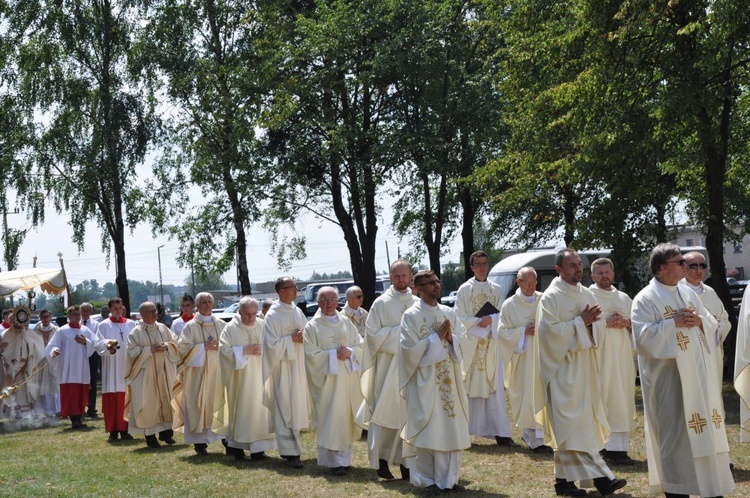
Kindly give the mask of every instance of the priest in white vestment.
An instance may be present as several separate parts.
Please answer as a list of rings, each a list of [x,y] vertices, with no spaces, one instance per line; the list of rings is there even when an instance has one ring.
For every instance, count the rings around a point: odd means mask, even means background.
[[[361,430],[353,421],[363,399],[360,386],[360,366],[362,350],[362,338],[354,325],[336,310],[338,302],[338,293],[335,288],[326,286],[319,289],[317,299],[319,308],[314,318],[306,325],[304,333],[304,344],[307,376],[310,393],[315,409],[315,424],[318,453],[317,464],[331,469],[334,475],[345,475],[351,464],[352,443],[359,437]]]
[[[221,393],[223,399],[217,414],[224,424],[221,433],[226,436],[228,447],[237,460],[244,460],[246,449],[250,454],[251,460],[261,460],[269,458],[264,452],[276,449],[275,435],[269,430],[270,422],[270,411],[263,403],[264,385],[262,375],[262,334],[265,322],[257,317],[259,305],[257,300],[247,295],[240,299],[237,313],[222,331],[220,343]]]
[[[116,442],[119,434],[120,440],[132,440],[133,438],[128,431],[128,422],[124,419],[125,411],[125,372],[126,368],[128,335],[136,327],[136,322],[125,317],[125,308],[121,298],[115,297],[109,300],[108,305],[110,316],[98,324],[97,333],[100,343],[98,350],[101,356],[102,372],[102,408],[105,424],[105,431],[109,433],[109,442]],[[117,341],[117,348],[107,349],[106,345],[112,343],[109,341]]]
[[[724,362],[724,343],[732,327],[727,312],[722,302],[713,288],[705,284],[707,265],[705,257],[699,252],[691,252],[684,255],[686,261],[685,266],[686,273],[685,278],[680,281],[680,285],[686,286],[695,292],[708,312],[717,320],[719,329],[716,338],[716,343],[711,345],[710,359],[716,374],[716,380],[720,390],[723,384]]]
[[[634,357],[635,347],[632,335],[630,318],[632,301],[630,297],[613,286],[615,275],[612,261],[607,258],[600,258],[591,263],[591,277],[594,282],[589,288],[593,293],[602,311],[602,316],[605,326],[598,343],[600,386],[608,423],[611,431],[602,453],[605,460],[612,464],[621,465],[631,465],[635,463],[627,453],[630,448],[629,430],[633,429],[636,414],[635,401],[635,385],[636,375]]]
[[[466,332],[452,309],[438,303],[441,293],[440,281],[432,270],[423,270],[415,275],[415,284],[419,289],[421,299],[404,313],[401,324],[399,375],[401,394],[405,398],[407,414],[402,436],[407,443],[416,449],[416,457],[410,470],[410,483],[434,492],[446,490],[463,491],[464,487],[458,484],[463,451],[471,446],[469,430],[469,407],[462,377],[461,335]]]
[[[82,417],[85,412],[90,386],[90,371],[89,358],[94,352],[98,339],[92,331],[80,323],[81,313],[78,306],[70,306],[67,311],[69,322],[56,331],[46,348],[46,356],[59,357],[56,361],[58,365],[61,406],[61,418],[69,417],[74,430],[86,427],[82,422]]]
[[[180,303],[181,309],[181,315],[173,321],[170,327],[171,331],[179,338],[186,324],[194,318],[194,314],[195,302],[192,296],[185,294],[182,298]]]
[[[125,377],[126,387],[124,414],[131,434],[144,434],[148,447],[160,447],[159,440],[171,445],[175,443],[172,430],[173,420],[171,404],[178,358],[177,345],[177,337],[164,324],[157,322],[157,308],[153,302],[143,302],[138,309],[142,319],[128,335],[126,352],[127,356]]]
[[[544,435],[541,425],[535,420],[534,401],[535,385],[541,382],[540,374],[535,369],[534,359],[536,352],[535,325],[537,308],[542,294],[536,290],[537,282],[537,272],[531,267],[524,267],[518,271],[516,282],[518,288],[513,296],[504,301],[500,310],[500,317],[498,327],[498,334],[504,371],[505,386],[508,392],[513,419],[517,427],[522,429],[522,439],[533,452],[552,452],[551,448],[544,444]],[[541,389],[537,388],[537,392],[541,393]]]
[[[223,439],[215,430],[221,428],[221,423],[214,418],[215,404],[220,389],[219,352],[219,338],[226,323],[212,315],[214,300],[212,295],[202,291],[196,296],[199,313],[186,324],[178,340],[178,353],[180,358],[177,367],[177,374],[172,401],[173,413],[173,429],[183,432],[185,443],[193,445],[197,455],[207,455],[207,444]]]
[[[603,401],[599,377],[597,351],[602,331],[601,310],[592,292],[580,284],[583,277],[583,265],[576,251],[566,248],[556,253],[555,266],[558,275],[544,292],[539,305],[535,330],[537,344],[536,367],[541,374],[541,393],[534,397],[540,404],[535,407],[537,421],[543,426],[546,444],[555,449],[555,491],[558,496],[583,496],[587,493],[574,484],[579,481],[582,488],[595,486],[602,496],[610,494],[626,485],[625,479],[616,479],[599,453],[610,433]]]
[[[737,335],[735,357],[734,386],[740,398],[740,442],[745,443],[750,442],[750,286],[747,286],[744,292],[738,319]]]
[[[392,263],[390,269],[390,278],[392,285],[380,296],[374,302],[370,309],[366,323],[362,361],[361,387],[364,398],[357,420],[368,428],[367,442],[370,467],[376,469],[377,476],[384,479],[394,479],[388,465],[400,465],[401,479],[409,480],[409,460],[413,460],[413,450],[407,449],[406,460],[404,456],[404,447],[400,432],[404,424],[405,410],[404,400],[399,394],[398,371],[398,355],[400,335],[400,326],[402,315],[416,300],[408,285],[413,279],[413,274],[408,261],[399,259]]]
[[[263,402],[271,412],[271,422],[269,430],[275,433],[278,449],[281,457],[287,460],[294,469],[304,468],[301,458],[302,450],[300,438],[301,430],[307,428],[309,423],[309,396],[305,366],[304,345],[304,328],[307,322],[306,318],[295,302],[298,290],[295,281],[288,277],[280,277],[274,285],[279,297],[267,314],[264,322],[262,359],[263,363],[263,380],[265,388]]]
[[[60,411],[60,402],[57,361],[49,361],[39,374],[40,394],[38,405],[39,412],[49,416],[57,415]],[[42,337],[45,349],[49,342],[58,328],[51,320],[52,317],[50,311],[44,309],[39,312],[40,321],[36,326],[34,330]]]
[[[369,313],[362,306],[364,296],[362,289],[358,286],[350,286],[346,292],[346,304],[341,313],[349,319],[355,326],[361,337],[364,337],[366,326],[366,320]]]
[[[0,383],[0,389],[21,384],[5,402],[5,409],[11,417],[30,418],[34,416],[36,406],[40,398],[40,375],[33,375],[38,364],[45,359],[45,347],[42,337],[34,331],[28,328],[30,313],[27,307],[20,306],[15,308],[10,328],[4,331],[0,344],[0,359],[6,377]]]
[[[459,287],[454,308],[457,316],[466,330],[465,341],[462,345],[464,379],[469,405],[469,426],[470,434],[495,440],[499,446],[519,446],[511,439],[511,429],[506,407],[504,370],[498,337],[498,325],[499,311],[504,299],[504,291],[499,285],[487,279],[489,271],[489,259],[484,251],[476,251],[470,257],[470,264],[474,276]],[[496,311],[484,313],[479,318],[476,314],[489,303]]]
[[[729,454],[721,392],[710,356],[720,334],[717,321],[704,307],[699,297],[689,288],[678,284],[685,275],[685,259],[675,244],[660,244],[652,250],[649,264],[654,278],[633,300],[632,321],[639,362],[641,384],[643,392],[646,444],[650,491],[654,495],[664,492],[666,496],[695,495],[710,497],[726,495],[735,488],[729,465]]]

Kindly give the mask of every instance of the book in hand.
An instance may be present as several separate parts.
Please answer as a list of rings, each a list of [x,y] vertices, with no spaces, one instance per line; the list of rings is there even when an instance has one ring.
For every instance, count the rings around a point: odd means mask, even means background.
[[[476,312],[475,317],[480,318],[494,314],[499,313],[499,310],[493,305],[489,302],[487,302]]]

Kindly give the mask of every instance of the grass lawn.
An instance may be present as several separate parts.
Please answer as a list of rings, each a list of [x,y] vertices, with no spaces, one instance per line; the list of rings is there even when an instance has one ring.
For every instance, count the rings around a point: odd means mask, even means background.
[[[71,431],[69,422],[50,421],[44,428],[11,432],[8,424],[0,423],[0,496],[18,497],[33,496],[168,497],[205,496],[285,496],[328,497],[424,495],[404,481],[381,481],[367,465],[366,443],[362,441],[355,443],[352,471],[346,476],[335,477],[315,463],[315,435],[310,431],[303,435],[305,469],[295,472],[273,452],[272,459],[261,462],[238,462],[226,456],[220,443],[209,444],[209,457],[195,456],[191,445],[182,444],[181,434],[174,435],[178,442],[175,446],[149,450],[142,437],[130,442],[108,443],[102,419],[85,419],[90,428],[82,431]],[[554,497],[553,456],[534,454],[526,450],[501,449],[492,441],[474,438],[472,449],[465,451],[460,482],[467,487],[465,496]],[[739,445],[739,399],[729,385],[725,385],[725,402],[727,409],[727,426],[737,488],[732,496],[750,496],[750,445]],[[647,497],[648,492],[641,399],[639,405],[637,427],[631,434],[632,456],[639,462],[633,467],[612,468],[616,476],[628,479],[628,485],[614,496],[629,497]],[[520,442],[520,433],[514,429],[513,438]],[[591,490],[588,495],[599,496]]]

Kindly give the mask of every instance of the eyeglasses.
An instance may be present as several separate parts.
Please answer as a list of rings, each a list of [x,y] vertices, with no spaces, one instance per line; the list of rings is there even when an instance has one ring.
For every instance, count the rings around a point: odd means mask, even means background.
[[[289,286],[281,287],[280,290],[295,289],[296,291],[297,287],[298,286],[294,285],[293,286]]]
[[[487,267],[489,266],[489,262],[478,262],[470,265],[470,266],[477,267]]]
[[[687,266],[691,269],[694,270],[698,270],[699,268],[704,270],[708,268],[706,267],[709,266],[705,263],[691,263]]]
[[[684,266],[686,262],[686,261],[683,257],[683,259],[671,261],[666,262],[665,264],[668,264],[675,263],[681,266]]]
[[[363,297],[363,295],[362,295],[353,296],[357,299],[362,299]]]
[[[420,287],[429,285],[432,286],[436,286],[441,284],[440,280],[435,280],[433,281],[426,282],[424,283],[416,285]]]
[[[319,302],[329,303],[338,302],[338,298],[321,298],[320,297]]]

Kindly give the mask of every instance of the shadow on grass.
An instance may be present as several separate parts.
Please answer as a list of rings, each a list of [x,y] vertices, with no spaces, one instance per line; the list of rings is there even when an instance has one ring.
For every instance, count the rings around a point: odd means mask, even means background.
[[[750,482],[750,469],[745,469],[735,466],[735,468],[731,471],[734,478],[735,483],[739,483]]]
[[[172,453],[184,450],[188,445],[182,444],[177,444],[171,445],[161,444],[160,447],[155,447],[153,448],[146,445],[145,440],[140,441],[136,440],[134,441],[129,441],[129,446],[142,445],[141,447],[131,450],[135,453],[141,454],[160,453]]]

